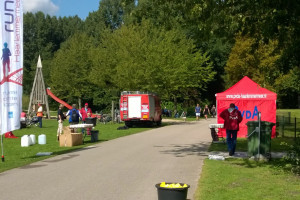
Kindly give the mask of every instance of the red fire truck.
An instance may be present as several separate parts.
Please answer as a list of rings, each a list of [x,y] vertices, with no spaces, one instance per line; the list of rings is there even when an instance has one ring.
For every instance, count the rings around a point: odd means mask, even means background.
[[[162,120],[161,116],[161,112],[160,99],[156,94],[147,92],[133,91],[125,91],[121,93],[120,104],[120,116],[122,121],[124,121],[126,126],[131,127],[134,125],[143,124],[153,124],[160,125]]]

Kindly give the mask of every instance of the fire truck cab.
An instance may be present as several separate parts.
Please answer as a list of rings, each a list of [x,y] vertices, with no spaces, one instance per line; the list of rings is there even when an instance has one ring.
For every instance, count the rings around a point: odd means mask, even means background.
[[[153,124],[160,125],[162,120],[161,116],[161,112],[160,99],[156,94],[147,92],[133,91],[124,91],[121,93],[120,104],[120,116],[122,121],[124,121],[126,126],[131,127],[134,125],[143,124]]]

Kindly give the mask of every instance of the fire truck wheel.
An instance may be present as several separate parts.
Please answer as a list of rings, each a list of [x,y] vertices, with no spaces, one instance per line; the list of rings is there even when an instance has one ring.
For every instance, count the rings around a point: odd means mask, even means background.
[[[128,127],[132,127],[132,123],[130,122],[125,121],[125,125]]]
[[[157,121],[156,124],[157,126],[161,126],[161,120],[159,121]]]

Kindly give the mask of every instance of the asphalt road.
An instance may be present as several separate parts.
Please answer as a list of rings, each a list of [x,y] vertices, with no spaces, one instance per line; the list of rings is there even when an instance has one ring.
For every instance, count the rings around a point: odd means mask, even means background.
[[[141,133],[97,144],[81,150],[58,156],[38,162],[19,168],[7,171],[0,174],[0,199],[7,200],[85,200],[85,199],[94,200],[157,200],[157,191],[154,184],[164,181],[186,183],[191,186],[188,191],[188,199],[192,199],[197,186],[201,171],[203,159],[207,157],[206,151],[209,146],[211,141],[210,130],[207,124],[215,123],[215,119],[203,120],[191,123],[189,122],[162,127]]]

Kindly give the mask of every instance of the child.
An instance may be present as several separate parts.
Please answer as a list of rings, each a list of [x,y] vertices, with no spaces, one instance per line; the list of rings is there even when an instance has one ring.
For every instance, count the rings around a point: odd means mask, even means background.
[[[87,134],[87,135],[91,135],[91,128],[86,128]],[[89,111],[87,114],[88,119],[89,118],[91,117],[91,113]]]

